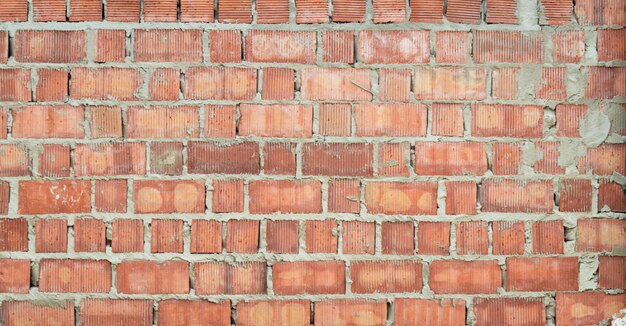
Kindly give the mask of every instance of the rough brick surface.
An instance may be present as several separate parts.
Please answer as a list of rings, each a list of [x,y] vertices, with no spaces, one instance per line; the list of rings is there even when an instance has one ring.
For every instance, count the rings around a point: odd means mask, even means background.
[[[0,0],[0,325],[273,325],[315,326],[516,325],[606,325],[613,314],[626,307],[626,191],[626,0]]]

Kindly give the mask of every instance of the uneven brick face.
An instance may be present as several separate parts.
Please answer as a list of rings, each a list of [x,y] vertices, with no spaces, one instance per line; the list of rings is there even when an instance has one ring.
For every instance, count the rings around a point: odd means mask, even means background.
[[[471,132],[473,136],[482,137],[510,137],[539,138],[543,136],[543,118],[544,112],[542,106],[530,105],[522,106],[518,105],[496,104],[477,104],[471,106],[472,116],[472,121]]]
[[[303,68],[301,71],[301,98],[309,100],[327,100],[350,101],[371,101],[372,95],[370,90],[371,86],[370,76],[368,70],[350,68],[346,69],[336,68]]]
[[[46,181],[20,181],[18,192],[19,196],[18,209],[18,213],[23,214],[51,214],[74,213],[86,213],[90,211],[90,201],[91,185],[89,181],[84,181],[80,180],[74,181],[70,180]]]
[[[493,250],[493,254],[516,255],[520,255],[524,253],[525,235],[525,228],[523,222],[503,221],[497,221],[492,224]]]
[[[616,249],[626,247],[626,242],[625,238],[626,234],[626,221],[615,219],[606,219],[601,218],[597,219],[582,219],[578,221],[577,232],[577,251],[582,252],[591,252],[612,251]]]
[[[414,95],[417,100],[481,100],[486,98],[486,79],[487,75],[485,70],[474,68],[446,67],[420,67],[415,69],[414,76]]]

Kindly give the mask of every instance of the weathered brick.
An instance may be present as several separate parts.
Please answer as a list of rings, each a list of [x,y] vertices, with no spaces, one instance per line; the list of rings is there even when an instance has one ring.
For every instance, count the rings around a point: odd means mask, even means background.
[[[103,293],[109,292],[112,284],[111,263],[105,260],[77,260],[65,259],[61,260],[55,259],[42,259],[39,263],[39,290],[43,292],[71,292],[75,293],[79,292],[94,293],[98,292]]]
[[[246,326],[263,326],[282,325],[305,326],[310,325],[310,302],[306,300],[256,300],[254,301],[243,301],[237,304],[237,316],[236,321],[237,325]],[[231,322],[228,319],[228,324]]]
[[[191,236],[190,253],[220,253],[222,250],[222,223],[212,220],[203,220],[197,219],[192,221],[191,226]]]
[[[434,182],[414,182],[410,183],[392,182],[368,182],[365,187],[365,196],[366,206],[369,212],[375,214],[396,214],[411,215],[422,214],[435,215],[437,206],[436,202],[437,184]]]
[[[432,291],[439,294],[454,293],[476,294],[491,293],[495,294],[502,283],[502,273],[497,261],[491,260],[479,260],[475,261],[435,261],[430,264],[430,287]]]
[[[329,181],[328,200],[328,210],[331,212],[335,212],[358,213],[360,209],[360,181],[356,179],[333,179]]]
[[[214,22],[214,13],[215,9],[214,7],[215,3],[210,1],[194,0],[180,0],[180,22]]]
[[[258,251],[259,247],[259,221],[255,220],[229,220],[226,224],[226,237],[225,246],[226,252],[249,253],[254,253]]]
[[[180,72],[178,69],[164,68],[158,68],[153,71],[148,82],[148,88],[149,98],[152,100],[178,100],[180,95]]]
[[[481,17],[481,1],[477,0],[449,0],[446,6],[446,16],[449,21],[457,23],[474,24],[480,23]]]
[[[28,224],[25,218],[0,218],[0,252],[11,251],[28,251]],[[41,220],[36,223],[41,223]],[[38,236],[35,238],[38,240]]]
[[[507,31],[497,31],[475,30],[473,33],[473,46],[474,62],[478,63],[495,62],[518,63],[543,63],[544,59],[544,50],[543,46],[544,40],[544,36],[542,32],[529,32]]]
[[[218,213],[238,212],[242,212],[244,208],[244,182],[240,179],[229,179],[227,180],[214,180],[213,183],[212,206],[212,211]]]
[[[559,188],[559,210],[562,212],[590,212],[592,205],[592,184],[591,180],[585,179],[566,179],[561,181]]]
[[[349,136],[351,133],[351,106],[348,104],[321,104],[319,107],[319,134],[326,136]]]
[[[379,99],[382,101],[393,101],[408,102],[410,98],[411,86],[411,69],[379,69]]]
[[[151,230],[151,253],[164,253],[168,252],[183,253],[183,221],[174,219],[156,219],[152,221]]]
[[[210,40],[210,58],[211,62],[242,62],[242,37],[240,31],[232,30],[211,30],[209,34]]]
[[[606,251],[610,252],[619,249],[626,248],[626,220],[611,219],[603,218],[597,218],[595,219],[584,219],[578,220],[577,233],[577,245],[576,250],[582,252],[597,252]]]
[[[74,302],[69,301],[52,301],[44,303],[35,301],[7,301],[3,302],[1,320],[8,326],[35,325],[75,325],[75,319]]]
[[[369,176],[373,174],[373,146],[363,143],[353,143],[349,144],[341,143],[305,143],[302,149],[302,174],[307,175],[353,176]]]
[[[625,142],[620,144],[603,144],[595,148],[587,148],[585,155],[578,158],[577,162],[577,166],[580,173],[587,173],[590,171],[596,175],[606,176],[611,175],[616,172],[626,176],[626,146]]]
[[[31,88],[31,77],[30,70],[24,69],[0,69],[0,101],[29,101],[32,99]]]
[[[77,99],[114,100],[122,101],[127,100],[135,100],[139,97],[137,94],[143,82],[143,78],[138,70],[131,68],[123,68],[107,67],[105,68],[72,68],[71,77],[70,97]]]
[[[337,253],[338,247],[338,228],[337,221],[333,220],[315,221],[310,220],[305,222],[305,251],[308,253]]]
[[[90,115],[90,129],[92,138],[122,138],[122,115],[121,108],[118,106],[106,107],[108,106],[92,106],[88,108]]]
[[[411,152],[410,147],[410,143],[406,142],[401,143],[389,143],[381,144],[378,148],[378,175],[385,176],[410,176],[410,165],[409,161]]]
[[[605,289],[613,289],[624,288],[626,285],[626,257],[601,256],[599,259],[599,287]]]
[[[59,180],[55,181],[41,180],[26,180],[19,182],[18,197],[19,195],[18,208],[18,214],[49,214],[72,213],[89,213],[91,208],[90,201],[91,185],[89,181],[81,180]]]
[[[298,253],[299,249],[298,237],[299,230],[298,232],[299,225],[298,221],[268,220],[266,223],[266,248],[269,252],[276,253]]]
[[[110,299],[82,299],[80,303],[80,311],[79,316],[81,325],[96,326],[104,326],[114,324],[122,324],[148,326],[153,324],[153,301],[149,300]]]
[[[563,254],[564,248],[564,230],[563,221],[557,220],[553,221],[542,221],[534,222],[532,226],[533,252],[537,254]]]
[[[314,294],[341,294],[345,292],[345,266],[344,262],[336,261],[301,261],[297,262],[278,262],[274,263],[272,269],[274,292],[279,295]]]
[[[0,156],[2,157],[2,161],[0,161],[0,176],[4,177],[27,176],[30,174],[29,167],[29,155],[27,149],[20,145],[16,144],[0,144]]]
[[[375,23],[388,22],[402,22],[406,21],[406,2],[399,0],[374,0],[373,5],[374,15],[373,20]]]
[[[74,151],[74,172],[76,176],[95,175],[115,175],[146,174],[146,147],[144,143],[117,142],[115,143],[77,144]]]
[[[618,312],[626,303],[626,294],[608,294],[596,292],[587,292],[583,293],[556,293],[556,323],[560,325],[581,325],[600,324],[601,321],[611,319],[612,315]]]
[[[543,136],[543,107],[536,105],[520,105],[498,104],[476,104],[471,106],[472,114],[472,121],[471,132],[473,136],[482,137],[505,137],[528,138],[539,138]]]
[[[0,279],[0,293],[20,293],[24,294],[29,292],[30,284],[30,260],[18,259],[0,259],[0,275],[3,275]]]
[[[13,112],[13,123],[12,136],[18,138],[83,138],[85,134],[83,125],[84,117],[84,110],[82,106],[71,106],[67,105],[47,106],[34,105],[15,109]]]
[[[406,292],[419,292],[422,287],[422,264],[417,261],[356,261],[351,263],[351,268],[350,272],[351,276],[353,293],[383,293]]]
[[[144,246],[144,228],[143,221],[139,219],[117,219],[112,222],[112,239],[111,244],[112,252],[116,253],[127,252],[143,252]]]
[[[457,299],[443,299],[439,300],[433,299],[420,299],[396,298],[394,301],[394,324],[398,326],[424,325],[443,326],[461,326],[465,325],[465,301]]]
[[[489,244],[488,235],[488,224],[484,221],[471,221],[467,222],[462,222],[457,224],[456,233],[456,238],[457,242],[456,247],[457,254],[462,255],[484,255],[488,254],[488,248]]]
[[[181,175],[183,170],[183,144],[179,142],[153,142],[150,146],[150,172],[155,174],[176,175]]]
[[[450,247],[450,223],[446,222],[421,222],[418,224],[417,237],[417,252],[421,255],[449,255]]]
[[[370,75],[368,70],[349,68],[345,69],[339,68],[319,68],[303,68],[301,71],[301,98],[308,100],[327,100],[350,101],[371,101],[372,97]]]
[[[333,0],[333,7],[332,18],[333,22],[361,22],[365,19],[366,9],[366,0]]]
[[[354,33],[351,31],[338,31],[335,30],[331,31],[322,31],[322,59],[324,62],[339,63],[354,63]]]
[[[296,12],[296,23],[300,24],[313,23],[324,23],[329,21],[329,14],[328,1],[324,0],[295,0]]]
[[[249,192],[250,200],[249,207],[250,213],[255,214],[288,213],[317,213],[321,212],[321,183],[316,180],[297,181],[293,180],[260,180],[249,182]]]
[[[360,323],[364,323],[372,325],[384,325],[386,321],[387,311],[387,306],[384,300],[375,301],[371,300],[345,299],[335,299],[331,300],[316,301],[314,304],[314,318],[316,325],[323,326],[342,325],[357,325]]]
[[[292,69],[280,68],[265,68],[263,71],[263,86],[261,94],[263,99],[274,100],[292,100],[294,97],[294,72]]]
[[[407,31],[389,30],[381,30],[375,31],[369,30],[359,32],[358,37],[357,54],[361,62],[368,64],[378,63],[383,64],[404,64],[427,63],[430,59],[430,34],[428,31],[416,30]]]
[[[218,3],[218,17],[220,22],[225,23],[252,23],[252,0],[223,0]]]
[[[511,257],[506,259],[506,289],[510,291],[574,291],[578,290],[578,257],[557,257],[535,258],[523,258]]]
[[[36,88],[36,101],[61,101],[66,99],[68,95],[68,81],[69,75],[67,70],[55,69],[37,69],[38,79],[39,77]]]
[[[477,299],[474,304],[474,313],[476,317],[476,325],[486,325],[497,324],[502,325],[519,323],[517,324],[541,325],[545,323],[546,319],[546,309],[545,305],[540,299],[534,298],[503,298],[487,299]]]
[[[414,80],[414,95],[417,100],[481,100],[486,98],[486,82],[487,74],[484,69],[476,68],[452,67],[419,67],[415,69]]]
[[[192,173],[209,174],[213,173],[226,174],[257,174],[260,170],[260,161],[259,144],[252,142],[248,142],[225,144],[210,142],[198,142],[194,141],[188,143],[188,172]]]
[[[106,17],[107,21],[122,22],[139,22],[140,18],[140,0],[107,0]]]
[[[134,181],[133,197],[135,204],[135,212],[143,214],[148,213],[203,213],[205,210],[205,189],[203,181],[187,180],[138,180]]]
[[[583,57],[585,50],[585,38],[583,30],[566,30],[556,32],[553,37],[553,44],[554,48],[553,51],[554,60],[558,62],[567,63],[578,63]]]
[[[77,63],[86,60],[86,36],[84,31],[59,31],[18,30],[15,34],[15,42],[14,57],[16,61],[21,62],[44,63]]]
[[[442,142],[415,142],[415,173],[419,175],[482,175],[488,170],[486,151],[483,143]]]
[[[211,325],[222,326],[230,324],[230,315],[231,309],[230,301],[226,300],[219,302],[212,302],[200,300],[184,300],[168,299],[159,302],[158,319],[159,317],[159,325],[167,326],[172,325]]]
[[[499,179],[489,179],[482,182],[482,211],[487,212],[542,212],[547,213],[553,210],[554,203],[553,196],[553,186],[551,181],[528,181],[524,182],[515,180]]]
[[[486,23],[500,23],[517,24],[516,10],[517,12],[517,4],[515,0],[493,0],[488,2],[486,8]]]
[[[144,0],[143,8],[144,16],[144,21],[149,22],[177,22],[177,0]]]
[[[257,19],[257,23],[265,24],[266,23],[270,24],[285,23],[289,23],[290,5],[289,0],[257,0],[256,3]]]
[[[306,31],[301,32],[250,30],[246,36],[245,49],[245,60],[253,62],[274,62],[297,63],[315,63],[316,59],[316,40],[315,33]]]
[[[313,107],[309,105],[286,105],[280,104],[268,105],[242,104],[240,107],[241,116],[239,122],[239,135],[244,136],[277,137],[302,138],[310,138],[312,134]]]
[[[106,227],[103,220],[92,218],[83,218],[74,220],[74,250],[77,252],[104,252],[106,244]]]
[[[95,209],[99,212],[106,212],[121,213],[126,212],[127,196],[127,184],[126,180],[97,180],[95,184]]]
[[[158,106],[150,108],[136,107],[130,107],[127,112],[127,117],[126,136],[129,138],[190,138],[199,136],[199,129],[198,108],[193,106],[181,106],[169,107]]]
[[[185,294],[189,292],[189,265],[187,261],[173,260],[160,263],[159,262],[135,260],[125,260],[117,265],[116,274],[116,286],[119,293],[132,294]]]
[[[354,115],[356,130],[356,136],[425,136],[427,125],[427,109],[425,105],[417,104],[356,104],[354,111]]]
[[[148,30],[138,29],[134,31],[134,61],[143,62],[202,62],[202,30],[168,30],[164,29],[154,30]]]
[[[520,255],[524,253],[525,237],[525,228],[523,222],[505,221],[495,221],[492,226],[493,248],[493,254],[500,255]]]
[[[414,230],[414,226],[412,222],[382,222],[381,232],[382,254],[399,255],[413,255],[415,250]]]
[[[350,221],[344,221],[342,225],[343,254],[369,254],[373,255],[375,252],[375,237],[376,228],[375,223],[370,222]]]
[[[469,53],[469,33],[460,31],[438,31],[436,34],[435,56],[438,63],[465,63],[468,61]]]
[[[185,76],[184,98],[198,100],[212,99],[217,100],[250,100],[255,96],[257,89],[257,69],[245,68],[215,67],[197,67],[187,69]]]
[[[126,31],[122,30],[96,30],[96,46],[95,62],[124,62],[126,55]]]
[[[73,22],[84,21],[100,21],[104,18],[102,14],[103,8],[102,3],[98,0],[70,0],[69,3],[70,10],[69,13],[69,21]]]
[[[587,82],[585,90],[585,97],[595,99],[610,99],[616,96],[622,97],[626,97],[626,67],[590,67],[587,76]]]
[[[266,276],[267,270],[266,262],[249,262],[230,264],[223,262],[201,262],[194,264],[194,268],[195,290],[197,295],[236,294],[263,294],[267,292]]]
[[[605,211],[609,210],[613,212],[626,212],[626,194],[623,187],[619,184],[615,182],[611,182],[607,180],[601,180],[600,182],[598,194],[598,211]]]
[[[289,175],[295,175],[296,171],[296,143],[280,143],[266,143],[264,146],[264,171],[266,174]]]

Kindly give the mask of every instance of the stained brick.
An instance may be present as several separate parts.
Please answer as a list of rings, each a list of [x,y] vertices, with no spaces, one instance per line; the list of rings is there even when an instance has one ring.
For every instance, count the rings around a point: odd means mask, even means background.
[[[310,325],[310,302],[306,300],[256,300],[254,301],[243,301],[237,304],[237,316],[236,321],[237,325],[246,326],[261,326],[282,325],[305,326]]]
[[[465,301],[457,299],[443,299],[439,300],[431,299],[420,299],[398,298],[394,300],[394,324],[398,326],[423,325],[444,326],[460,326],[465,325]]]
[[[315,53],[316,47],[316,40],[314,32],[271,31],[253,30],[247,33],[245,45],[245,60],[253,62],[274,62],[297,63],[314,63],[316,59]]]
[[[306,252],[311,253],[337,253],[339,235],[338,234],[338,229],[337,222],[334,220],[316,221],[310,220],[305,222],[305,244]]]
[[[418,222],[417,239],[417,252],[421,255],[449,255],[450,247],[450,223],[446,222]]]
[[[329,181],[328,200],[328,210],[331,212],[335,212],[358,213],[360,209],[360,182],[356,179],[333,179]]]
[[[259,180],[249,182],[249,187],[250,205],[249,209],[251,214],[289,213],[317,213],[321,212],[321,183],[316,180],[297,181],[293,180]]]
[[[267,220],[266,225],[266,248],[269,252],[276,253],[298,253],[299,248],[298,237],[298,233],[299,225],[298,221]]]
[[[487,170],[487,158],[484,143],[439,142],[417,142],[415,145],[415,173],[419,175],[483,175]]]
[[[0,221],[0,252],[11,251],[28,251],[28,224],[25,218],[2,218]]]
[[[414,182],[410,183],[392,182],[368,182],[365,187],[365,196],[366,206],[369,212],[375,214],[399,214],[408,215],[425,214],[432,215],[436,213],[436,200],[437,184],[433,182]]]
[[[30,284],[30,260],[18,259],[0,259],[0,275],[3,275],[0,279],[0,293],[19,293],[26,294],[29,292]]]
[[[414,80],[414,95],[417,100],[481,100],[486,98],[486,70],[475,68],[449,67],[419,67],[415,69]]]
[[[155,30],[145,30],[139,29],[134,31],[134,60],[141,62],[145,61],[150,62],[198,62],[202,61],[202,30],[167,30],[163,29]]]
[[[375,252],[375,238],[376,228],[375,223],[371,222],[349,221],[342,222],[342,228],[343,254],[369,254],[373,255]]]
[[[489,244],[488,235],[488,224],[484,221],[472,221],[468,222],[462,222],[457,224],[456,233],[456,238],[457,242],[456,247],[457,254],[462,255],[484,255],[488,254],[488,248]]]
[[[159,302],[159,309],[158,313],[159,321],[159,325],[213,325],[226,325],[230,323],[231,304],[229,300],[225,300],[220,302],[212,302],[200,300],[183,300],[167,299]]]
[[[35,325],[73,325],[75,321],[74,305],[73,301],[52,301],[42,305],[40,302],[18,301],[4,301],[2,309],[2,319],[6,326]]]
[[[492,226],[493,248],[493,254],[500,255],[520,255],[524,253],[525,235],[525,228],[523,222],[507,221],[495,221]]]
[[[77,252],[104,252],[106,243],[106,227],[104,221],[102,220],[91,218],[82,218],[74,220],[74,250]]]
[[[322,326],[330,326],[339,324],[354,325],[362,322],[361,316],[367,316],[367,323],[374,325],[384,325],[386,320],[387,312],[387,306],[385,300],[378,300],[338,299],[330,300],[318,301],[314,303],[314,319],[317,325]]]
[[[273,264],[272,272],[273,278],[274,292],[279,295],[312,294],[341,294],[345,292],[345,266],[344,262],[336,261],[300,261],[298,262],[277,262]]]
[[[19,195],[18,208],[18,214],[49,214],[72,213],[86,213],[90,211],[90,201],[91,185],[89,181],[79,180],[60,180],[56,181],[40,180],[25,181],[19,181],[18,197]]]
[[[545,323],[546,317],[546,309],[545,305],[540,299],[534,298],[525,299],[509,298],[498,298],[496,299],[477,299],[474,304],[474,313],[476,316],[476,325],[483,325],[498,324],[502,325],[510,323],[512,319],[515,322],[540,325]]]
[[[189,264],[185,261],[173,260],[160,263],[152,261],[132,260],[125,260],[117,265],[116,274],[116,286],[119,293],[130,294],[185,294],[189,292]]]
[[[69,76],[68,71],[59,69],[39,69],[37,72],[39,78],[36,87],[36,100],[41,101],[60,101],[65,100],[68,95],[68,80]]]
[[[324,62],[341,63],[354,63],[354,33],[350,31],[324,31],[322,34],[322,59]]]
[[[391,101],[408,102],[410,98],[411,86],[411,70],[407,69],[379,69],[379,99],[382,101]]]
[[[104,293],[109,292],[112,284],[111,275],[111,263],[105,260],[74,260],[66,259],[62,260],[50,259],[42,259],[39,263],[39,290],[43,292],[67,292]]]
[[[296,21],[298,24],[317,23],[324,23],[329,21],[329,14],[328,1],[324,0],[295,0],[296,12]]]
[[[352,261],[350,271],[352,283],[352,289],[353,293],[378,293],[411,292],[419,292],[422,287],[422,264],[417,261]]]
[[[188,172],[193,173],[208,174],[212,173],[227,174],[257,174],[260,170],[260,162],[259,145],[253,142],[231,143],[224,144],[215,142],[194,142],[188,143]]]
[[[600,218],[595,219],[582,219],[578,221],[577,230],[577,243],[576,250],[580,252],[589,252],[612,251],[616,249],[626,247],[626,220]]]
[[[474,62],[478,63],[493,62],[522,63],[543,63],[544,59],[544,50],[543,45],[544,35],[540,32],[496,31],[475,30],[473,33],[473,46]]]
[[[392,255],[411,255],[415,252],[414,230],[414,226],[412,222],[383,222],[381,234],[382,240],[382,253]]]
[[[427,109],[425,105],[421,104],[356,104],[354,111],[354,117],[356,129],[355,134],[358,136],[425,136],[427,125]]]
[[[68,225],[67,220],[61,219],[42,219],[35,222],[35,252],[67,252],[68,238]],[[18,236],[17,231],[14,237]]]
[[[230,30],[213,30],[209,32],[210,40],[210,58],[212,62],[241,62],[242,58],[242,37],[240,31]]]
[[[453,31],[440,31],[436,33],[436,45],[435,49],[436,59],[437,63],[464,63],[468,61],[469,53],[468,47],[469,45],[469,32]]]
[[[194,264],[194,268],[195,290],[197,295],[236,294],[261,294],[266,293],[267,289],[266,280],[267,267],[265,262],[248,262],[232,264],[221,262],[203,262]]]
[[[416,30],[410,31],[395,31],[387,30],[383,31],[379,30],[375,31],[370,30],[359,32],[358,37],[357,53],[361,62],[368,64],[376,63],[385,64],[406,64],[425,63],[430,61],[430,33],[427,31]]]
[[[184,96],[188,99],[200,100],[204,99],[227,100],[250,100],[256,95],[257,73],[255,69],[247,68],[204,67],[188,68],[185,74]]]
[[[502,275],[500,267],[496,261],[492,260],[479,260],[475,261],[435,261],[430,264],[430,287],[433,292],[438,294],[455,293],[477,294],[488,293],[496,294],[502,283]]]
[[[153,321],[153,302],[149,300],[110,299],[82,299],[80,303],[80,311],[79,316],[81,324],[92,326],[104,326],[119,323],[124,323],[134,325],[152,325]]]
[[[472,113],[472,121],[471,132],[473,136],[482,137],[505,137],[528,138],[540,138],[543,134],[543,107],[536,105],[519,105],[497,104],[476,104],[471,107]]]
[[[143,252],[144,248],[144,228],[143,221],[138,219],[117,219],[112,222],[112,240],[111,245],[113,253],[130,252]]]
[[[313,108],[309,105],[287,105],[279,104],[269,105],[241,104],[240,109],[241,117],[239,121],[239,135],[243,136],[276,137],[303,138],[311,137],[312,133]]]
[[[373,148],[371,145],[360,143],[347,144],[343,143],[308,143],[303,145],[302,154],[302,174],[307,175],[351,176],[368,176],[373,174]]]
[[[309,100],[328,100],[351,101],[369,101],[373,98],[370,89],[370,75],[368,70],[349,68],[345,69],[337,68],[303,68],[301,71],[301,98]]]
[[[553,186],[551,181],[542,181],[544,180],[522,182],[515,180],[497,179],[484,180],[482,186],[482,212],[542,212],[546,213],[552,211],[554,205],[553,194]]]
[[[252,23],[252,0],[223,0],[218,3],[218,20],[223,23]]]
[[[511,257],[506,259],[506,290],[511,291],[574,291],[578,290],[578,257],[556,257],[534,258],[523,258]]]
[[[129,138],[186,138],[197,137],[199,133],[198,107],[186,106],[166,107],[160,106],[148,108],[140,107],[130,107],[127,111],[127,117],[126,136]]]
[[[560,325],[572,325],[599,324],[601,321],[609,319],[623,307],[626,302],[626,294],[610,294],[594,292],[587,292],[583,293],[556,293],[556,323]],[[584,314],[579,313],[581,308],[586,310]]]
[[[203,181],[187,180],[138,180],[134,181],[133,197],[135,204],[135,213],[203,213],[205,210],[205,189]]]

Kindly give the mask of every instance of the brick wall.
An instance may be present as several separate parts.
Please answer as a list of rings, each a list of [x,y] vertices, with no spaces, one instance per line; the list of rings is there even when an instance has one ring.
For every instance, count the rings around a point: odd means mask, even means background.
[[[546,325],[594,325],[626,307],[626,103],[626,0],[617,0],[363,0],[105,0],[1,0],[0,9],[0,298],[2,325]]]

